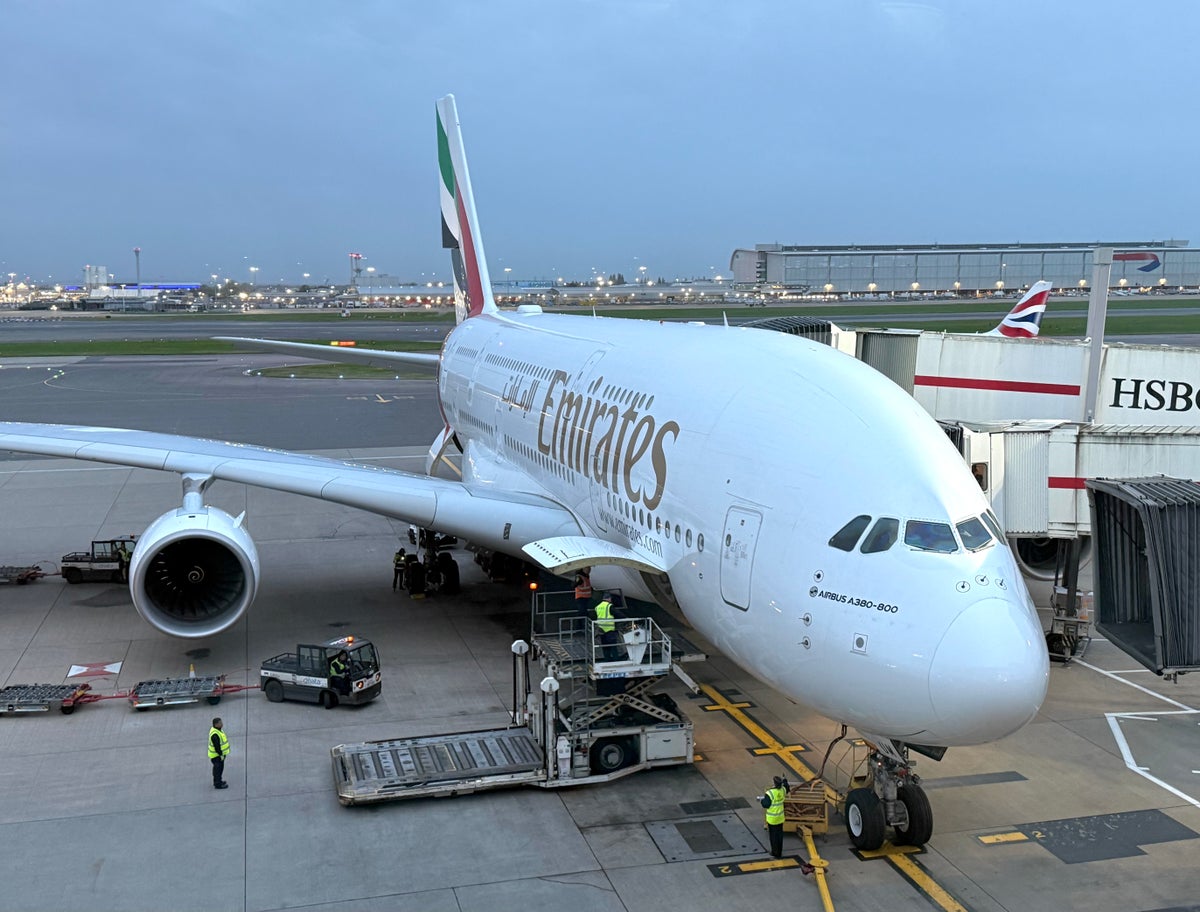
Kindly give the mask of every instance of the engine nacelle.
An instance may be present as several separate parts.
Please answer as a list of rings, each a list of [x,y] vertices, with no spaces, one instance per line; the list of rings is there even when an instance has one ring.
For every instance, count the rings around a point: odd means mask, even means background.
[[[1027,581],[1049,581],[1054,579],[1057,568],[1059,549],[1065,542],[1061,539],[1046,537],[1014,537],[1009,539],[1009,543],[1019,568]],[[1090,536],[1080,536],[1079,568],[1086,568],[1091,560],[1092,548]]]
[[[174,637],[201,638],[221,632],[236,623],[254,599],[260,572],[256,547],[241,522],[218,508],[204,505],[197,510],[182,508],[163,514],[148,527],[138,541],[130,562],[129,581],[135,608],[155,628]]]

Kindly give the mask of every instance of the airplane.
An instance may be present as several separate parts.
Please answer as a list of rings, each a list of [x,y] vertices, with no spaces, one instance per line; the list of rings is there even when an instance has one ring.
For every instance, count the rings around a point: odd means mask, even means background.
[[[1038,336],[1042,318],[1045,312],[1052,284],[1044,279],[1033,284],[1025,294],[995,328],[982,335],[1001,336],[1012,338],[1034,338]]]
[[[382,514],[536,563],[559,575],[590,565],[594,585],[675,610],[727,657],[782,694],[858,731],[870,745],[871,784],[851,791],[846,800],[847,831],[858,848],[878,848],[890,826],[897,842],[923,846],[933,834],[933,815],[909,750],[939,759],[948,747],[988,743],[1017,731],[1036,715],[1047,692],[1049,663],[1039,619],[997,520],[961,458],[934,420],[898,386],[854,358],[800,337],[748,328],[544,313],[536,304],[501,313],[494,301],[454,97],[436,103],[443,241],[451,250],[458,321],[438,354],[398,353],[258,340],[244,344],[325,359],[434,366],[445,426],[431,446],[424,475],[257,447],[126,429],[0,422],[0,449],[174,471],[182,477],[182,505],[161,515],[140,536],[129,567],[130,588],[137,611],[160,632],[183,637],[208,637],[227,629],[246,612],[258,588],[259,561],[246,521],[204,503],[204,491],[218,480],[298,493]],[[433,476],[441,455],[461,448],[462,479]]]

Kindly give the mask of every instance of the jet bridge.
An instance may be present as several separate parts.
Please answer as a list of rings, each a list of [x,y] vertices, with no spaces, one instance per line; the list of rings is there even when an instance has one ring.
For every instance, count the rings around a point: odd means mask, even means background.
[[[1087,480],[1095,553],[1095,588],[1098,629],[1117,646],[1157,674],[1170,677],[1200,668],[1200,483],[1175,478],[1161,477],[1126,480]]]

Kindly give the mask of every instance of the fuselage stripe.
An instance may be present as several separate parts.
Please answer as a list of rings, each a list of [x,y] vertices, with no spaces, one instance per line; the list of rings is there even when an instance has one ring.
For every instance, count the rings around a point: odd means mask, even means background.
[[[1082,388],[1078,385],[955,377],[942,377],[927,375],[916,375],[913,382],[915,386],[945,387],[949,388],[1032,393],[1058,395],[1078,396]]]

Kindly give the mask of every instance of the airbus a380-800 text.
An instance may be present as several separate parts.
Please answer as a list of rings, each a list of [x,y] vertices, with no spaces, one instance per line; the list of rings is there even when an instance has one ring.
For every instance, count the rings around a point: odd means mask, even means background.
[[[438,355],[339,349],[258,341],[273,349],[339,360],[435,366],[445,429],[430,448],[429,468],[448,446],[462,449],[463,478],[451,480],[242,445],[122,429],[0,422],[0,448],[173,471],[183,477],[183,504],[155,520],[139,539],[130,567],[130,587],[137,610],[155,627],[175,636],[208,637],[233,625],[254,600],[259,562],[245,522],[204,503],[204,490],[216,480],[253,484],[346,504],[468,539],[479,546],[530,558],[558,574],[591,565],[594,583],[677,610],[723,653],[778,691],[858,730],[872,747],[873,783],[847,796],[848,831],[859,848],[878,847],[890,825],[898,841],[921,845],[932,835],[932,813],[909,756],[910,747],[935,756],[949,746],[986,743],[1014,732],[1036,715],[1047,689],[1048,661],[1040,623],[999,524],[961,458],[936,423],[901,388],[858,360],[806,339],[760,329],[549,314],[532,305],[500,313],[493,300],[454,99],[437,102],[443,236],[455,265],[458,322]]]

